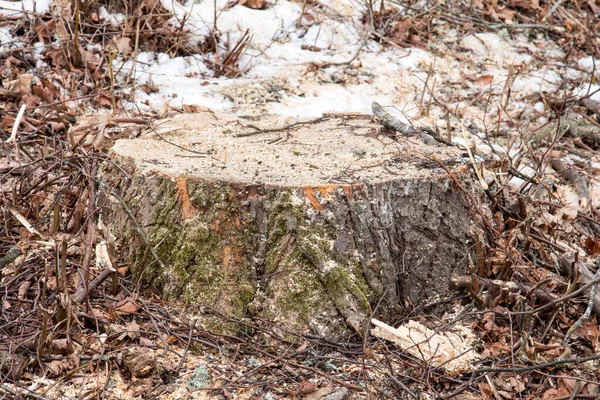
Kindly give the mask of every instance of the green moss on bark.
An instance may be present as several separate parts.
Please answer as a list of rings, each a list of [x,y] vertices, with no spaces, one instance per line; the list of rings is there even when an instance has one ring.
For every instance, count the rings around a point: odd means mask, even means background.
[[[185,220],[181,217],[179,202],[174,182],[166,178],[160,178],[157,188],[156,202],[153,206],[154,214],[150,217],[151,225],[147,228],[150,240],[166,267],[164,271],[156,264],[152,264],[145,269],[145,279],[162,288],[167,298],[180,298],[189,303],[202,302],[216,306],[239,317],[254,297],[255,285],[250,276],[248,264],[244,257],[236,257],[246,252],[249,241],[249,232],[236,226],[235,222],[240,209],[236,199],[229,196],[223,186],[216,184],[200,183],[189,183],[188,188],[191,203],[198,210],[197,217]],[[136,253],[136,259],[141,262],[145,249],[139,249]],[[224,259],[230,257],[228,269],[224,268]]]
[[[146,229],[152,244],[165,266],[164,270],[147,258],[144,278],[162,288],[166,297],[183,300],[189,303],[207,303],[240,318],[255,297],[258,282],[253,279],[249,263],[256,251],[258,230],[255,221],[243,220],[248,218],[248,201],[244,193],[236,193],[232,187],[224,184],[188,181],[188,190],[190,201],[197,211],[197,216],[186,220],[182,218],[175,182],[167,178],[157,176],[158,182],[152,182],[151,205],[152,214],[147,220]],[[343,316],[349,308],[368,315],[373,293],[362,276],[360,264],[354,255],[339,253],[334,248],[335,232],[333,226],[313,221],[307,213],[302,190],[282,189],[267,191],[260,203],[267,218],[267,235],[259,240],[266,243],[265,259],[258,276],[268,297],[274,302],[275,317],[288,320],[297,326],[308,326],[318,314],[329,315],[337,309]],[[136,251],[136,260],[141,263],[145,250],[143,246]]]

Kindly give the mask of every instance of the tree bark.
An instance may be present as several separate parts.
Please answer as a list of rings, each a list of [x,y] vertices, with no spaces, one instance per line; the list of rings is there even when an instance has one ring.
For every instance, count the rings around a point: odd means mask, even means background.
[[[321,335],[339,336],[347,332],[348,325],[362,333],[376,304],[378,318],[385,320],[414,303],[447,294],[451,273],[465,273],[474,219],[462,192],[456,187],[446,172],[421,154],[431,150],[462,180],[470,195],[478,196],[467,165],[462,165],[458,149],[428,146],[410,141],[391,144],[371,122],[331,120],[272,131],[277,120],[260,120],[269,130],[267,137],[235,136],[241,132],[260,132],[260,128],[230,117],[221,116],[213,121],[208,113],[190,121],[186,116],[161,126],[165,134],[155,132],[144,138],[117,142],[112,153],[113,163],[106,163],[102,172],[104,184],[124,199],[165,267],[153,261],[128,212],[105,190],[102,218],[120,243],[122,255],[130,259],[146,280],[162,290],[166,298],[207,303],[225,312],[240,316],[259,316],[284,323],[295,329],[309,329]],[[327,165],[327,156],[295,156],[298,145],[289,142],[316,143],[327,140],[319,152],[330,151],[332,167]],[[182,166],[176,154],[192,148],[196,153],[211,147],[212,154],[198,161],[197,168]],[[219,158],[218,146],[248,152],[246,160],[211,164],[210,157]],[[255,165],[262,166],[257,179],[251,179],[241,170],[253,156]],[[361,171],[331,178],[343,159],[352,161],[348,165]],[[363,169],[365,155],[356,153],[357,146],[380,164]],[[269,145],[278,136],[288,138],[281,146]],[[222,131],[234,121],[245,127]],[[299,166],[281,173],[292,161]],[[307,176],[311,164],[320,170]],[[231,176],[237,168],[241,171],[239,177]],[[263,151],[276,152],[273,157]]]

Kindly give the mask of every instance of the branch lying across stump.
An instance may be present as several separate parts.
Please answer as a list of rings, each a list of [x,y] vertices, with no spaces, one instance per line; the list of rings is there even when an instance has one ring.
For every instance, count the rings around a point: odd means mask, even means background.
[[[377,117],[385,127],[394,131],[404,134],[418,134],[421,133],[411,126],[405,123],[394,117],[384,109],[381,105],[374,101],[371,106],[372,111],[375,117]]]
[[[457,147],[456,144],[443,138],[437,134],[430,128],[425,128],[421,130],[415,128],[410,125],[403,122],[386,111],[381,105],[376,102],[372,102],[371,108],[374,116],[387,128],[396,132],[407,135],[417,135],[427,144],[435,144],[435,142],[439,142],[449,146]]]

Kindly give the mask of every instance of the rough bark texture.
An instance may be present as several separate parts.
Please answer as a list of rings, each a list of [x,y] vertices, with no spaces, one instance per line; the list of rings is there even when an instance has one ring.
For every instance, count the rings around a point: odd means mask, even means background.
[[[154,169],[151,173],[142,169],[137,161],[116,151],[112,157],[121,165],[106,164],[103,174],[104,182],[123,198],[147,233],[152,245],[165,265],[163,270],[149,257],[147,249],[122,205],[111,196],[105,198],[102,218],[121,244],[121,250],[138,268],[144,268],[144,278],[160,288],[167,298],[209,303],[224,311],[238,316],[257,315],[287,324],[294,329],[309,329],[320,334],[340,335],[350,326],[362,332],[374,305],[383,298],[378,309],[378,315],[388,316],[402,308],[406,301],[418,302],[447,293],[450,275],[454,272],[465,273],[473,218],[462,194],[443,170],[417,178],[391,178],[373,182],[335,183],[307,186],[213,180]],[[454,168],[456,175],[467,176],[468,166]]]

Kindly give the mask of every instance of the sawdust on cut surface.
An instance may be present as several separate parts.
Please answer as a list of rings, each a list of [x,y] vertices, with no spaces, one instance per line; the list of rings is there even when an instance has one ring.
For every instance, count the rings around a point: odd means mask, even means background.
[[[431,157],[435,156],[442,161],[461,164],[468,160],[459,149],[443,145],[435,146],[427,145],[417,137],[392,137],[382,132],[381,126],[366,119],[351,119],[333,118],[320,121],[268,115],[246,118],[205,112],[194,114],[181,114],[169,120],[159,121],[143,138],[118,140],[112,150],[117,156],[131,159],[144,173],[159,172],[175,177],[180,176],[198,177],[207,180],[287,186],[313,186],[339,183],[380,182],[393,180],[430,178],[438,174],[446,174]],[[307,123],[274,132],[258,132],[284,127],[299,122]],[[249,136],[237,135],[255,133]]]

